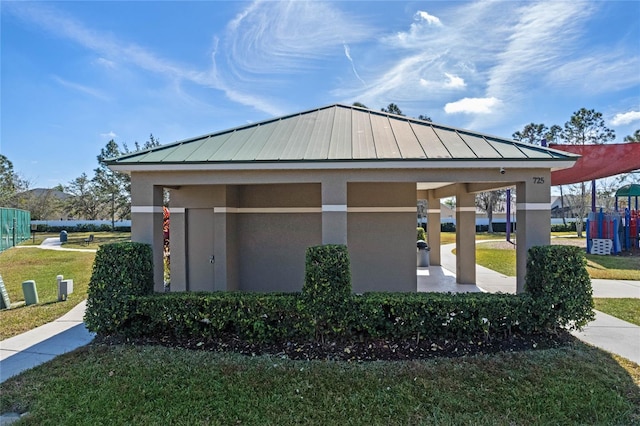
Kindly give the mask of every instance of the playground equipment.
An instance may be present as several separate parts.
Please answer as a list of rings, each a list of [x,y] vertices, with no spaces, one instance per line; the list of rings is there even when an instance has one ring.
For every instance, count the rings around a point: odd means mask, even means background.
[[[598,254],[606,255],[623,251],[632,251],[639,248],[640,238],[640,213],[638,199],[640,195],[640,184],[630,184],[618,189],[615,195],[615,212],[606,213],[601,210],[597,212],[593,211],[589,213],[587,221],[587,253]],[[623,211],[619,211],[619,199],[626,197],[626,206]],[[635,198],[635,209],[633,209],[632,198]]]

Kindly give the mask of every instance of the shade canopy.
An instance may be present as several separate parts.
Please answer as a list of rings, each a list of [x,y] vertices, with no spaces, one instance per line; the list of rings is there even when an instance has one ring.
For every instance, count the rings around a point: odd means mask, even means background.
[[[551,148],[570,153],[577,154],[581,156],[573,167],[565,169],[553,171],[551,177],[552,181],[552,185],[563,185],[584,182],[630,172],[636,170],[640,170],[640,143],[626,143],[621,144],[581,145],[564,145],[556,144],[550,145]]]
[[[617,190],[615,196],[618,197],[639,196],[640,196],[640,184],[630,184],[624,186]]]

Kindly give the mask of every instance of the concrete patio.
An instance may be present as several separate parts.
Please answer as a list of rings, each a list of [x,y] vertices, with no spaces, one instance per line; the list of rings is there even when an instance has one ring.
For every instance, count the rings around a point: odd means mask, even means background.
[[[457,284],[455,272],[456,268],[456,257],[452,252],[456,244],[448,244],[441,247],[441,265],[433,265],[422,268],[417,268],[417,292],[450,292],[454,293],[465,292],[516,293],[516,277],[509,277],[476,264],[476,274],[477,284]],[[623,280],[592,279],[593,297],[600,298],[640,298],[640,281]]]
[[[441,247],[441,265],[432,265],[428,267],[417,267],[417,292],[450,292],[454,293],[475,292],[489,292],[516,293],[516,277],[507,277],[497,272],[476,264],[476,284],[460,284],[456,282],[456,276],[454,271],[456,270],[456,257],[452,252],[455,248],[456,244],[448,244]]]

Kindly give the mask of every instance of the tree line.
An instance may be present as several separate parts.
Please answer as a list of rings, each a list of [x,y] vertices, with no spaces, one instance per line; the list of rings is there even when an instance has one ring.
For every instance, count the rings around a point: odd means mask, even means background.
[[[111,170],[106,165],[107,160],[130,153],[153,148],[161,144],[151,133],[149,139],[142,144],[135,142],[132,150],[124,143],[121,148],[113,139],[109,141],[97,156],[98,166],[91,177],[85,172],[66,185],[60,184],[53,188],[38,190],[30,189],[31,183],[14,171],[12,162],[5,156],[0,153],[0,206],[5,207],[18,208],[30,211],[32,220],[50,219],[55,214],[86,220],[110,219],[113,227],[116,220],[130,219],[131,209],[131,182],[128,174]]]

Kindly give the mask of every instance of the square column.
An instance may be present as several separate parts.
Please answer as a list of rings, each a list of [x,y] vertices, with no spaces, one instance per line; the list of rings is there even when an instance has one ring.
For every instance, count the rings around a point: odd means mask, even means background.
[[[456,192],[456,282],[459,284],[476,284],[475,239],[475,227],[476,219],[475,194],[467,192],[465,184],[458,184]]]
[[[524,292],[528,249],[535,246],[545,246],[550,244],[550,225],[551,221],[550,206],[550,170],[538,172],[528,180],[524,182],[519,182],[516,186],[516,219],[517,223],[516,244],[517,293]]]
[[[435,197],[433,189],[428,191],[427,206],[427,230],[428,244],[430,248],[430,264],[435,265],[441,265],[441,222],[440,199]]]
[[[323,180],[321,184],[322,204],[322,244],[347,244],[347,184],[343,177],[337,176],[330,176]]]
[[[134,173],[131,180],[131,191],[132,205],[131,209],[132,221],[131,237],[132,241],[149,244],[152,246],[153,254],[154,282],[154,291],[159,292],[164,292],[163,239],[163,211],[162,207],[163,203],[163,187],[154,185],[137,178]]]
[[[214,291],[235,291],[239,290],[238,276],[236,272],[239,260],[237,250],[236,227],[236,207],[215,207],[214,212],[215,221],[214,230],[216,243],[214,250],[215,257],[214,282]]]

